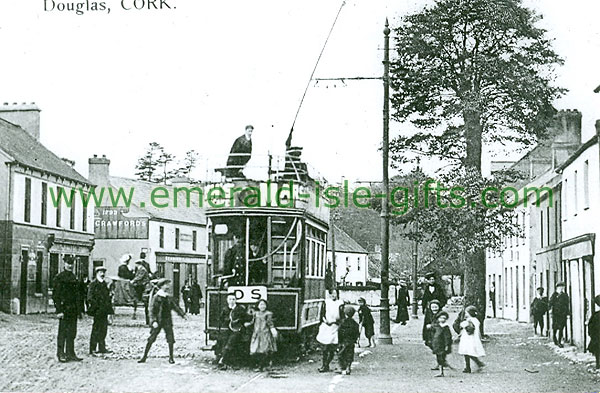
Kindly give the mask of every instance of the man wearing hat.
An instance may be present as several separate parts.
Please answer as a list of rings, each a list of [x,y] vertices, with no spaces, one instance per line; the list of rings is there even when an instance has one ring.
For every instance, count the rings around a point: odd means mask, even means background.
[[[428,303],[432,300],[438,300],[440,308],[441,309],[445,306],[447,302],[447,298],[443,289],[436,281],[435,274],[436,273],[430,272],[425,275],[426,281],[424,287],[424,291],[422,299],[422,310],[424,315],[428,308]]]
[[[537,326],[540,325],[540,335],[544,336],[543,335],[544,327],[544,316],[548,310],[548,299],[544,295],[544,287],[537,287],[537,294],[532,303],[530,308],[534,326],[534,334],[537,334]]]
[[[248,124],[245,128],[245,134],[237,138],[231,148],[227,163],[228,168],[226,174],[227,177],[243,178],[245,177],[242,171],[245,165],[250,159],[252,151],[252,141],[251,139],[254,127]]]
[[[566,326],[567,318],[569,314],[570,302],[569,296],[565,292],[565,282],[558,282],[556,285],[556,290],[550,298],[550,307],[552,318],[553,340],[558,347],[562,348],[563,332]],[[558,338],[556,337],[558,332]]]
[[[129,262],[130,262],[132,258],[132,254],[124,254],[120,259],[120,265],[118,268],[118,277],[123,279],[126,280],[132,280],[134,277],[134,273],[130,270],[129,266]]]
[[[149,319],[148,304],[148,299],[144,295],[146,288],[150,282],[150,277],[149,272],[144,265],[144,261],[140,259],[136,261],[136,268],[135,275],[131,283],[135,291],[136,295],[136,301],[143,302],[144,304],[146,323],[148,326],[150,323]],[[135,309],[137,308],[137,304],[134,304],[134,316],[135,314]]]
[[[93,316],[93,322],[90,340],[90,347],[89,352],[91,356],[97,350],[100,353],[111,353],[106,347],[105,339],[107,334],[108,322],[108,316],[114,314],[109,288],[105,280],[106,267],[97,267],[95,270],[95,278],[90,284],[88,292],[88,301],[90,305],[88,312],[89,315]]]
[[[64,261],[64,270],[55,276],[54,281],[53,299],[59,322],[57,341],[57,355],[59,362],[76,361],[83,360],[75,355],[74,343],[77,332],[77,320],[83,311],[81,307],[83,303],[80,298],[79,284],[73,272],[73,265],[74,261],[72,257],[65,256]]]

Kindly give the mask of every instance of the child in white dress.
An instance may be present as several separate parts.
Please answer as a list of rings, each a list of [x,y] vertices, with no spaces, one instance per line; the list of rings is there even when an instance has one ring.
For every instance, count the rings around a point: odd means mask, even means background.
[[[465,319],[460,323],[461,329],[460,336],[460,340],[458,348],[458,353],[465,356],[465,366],[464,373],[471,373],[470,363],[472,359],[475,362],[480,370],[486,365],[478,358],[485,356],[485,351],[481,342],[480,327],[480,323],[476,316],[477,316],[477,309],[473,306],[468,306],[465,310]]]

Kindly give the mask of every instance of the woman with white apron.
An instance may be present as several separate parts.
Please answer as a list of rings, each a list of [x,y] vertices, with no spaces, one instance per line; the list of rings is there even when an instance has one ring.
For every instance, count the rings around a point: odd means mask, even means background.
[[[322,367],[317,370],[320,372],[326,372],[330,371],[329,365],[334,356],[338,342],[338,334],[339,324],[343,318],[343,311],[344,302],[337,299],[337,292],[334,290],[329,290],[329,297],[325,299],[325,303],[321,310],[321,323],[319,327],[319,331],[317,337],[317,341],[323,345],[323,354]]]

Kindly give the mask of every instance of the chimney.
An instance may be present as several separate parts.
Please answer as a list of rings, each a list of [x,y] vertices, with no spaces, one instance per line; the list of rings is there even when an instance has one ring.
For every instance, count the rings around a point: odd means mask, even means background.
[[[2,105],[0,105],[0,118],[19,126],[39,141],[40,137],[40,113],[41,111],[34,102],[29,104],[25,103],[19,104],[16,103],[10,104],[6,102]]]
[[[556,168],[566,161],[568,158],[581,144],[582,113],[575,109],[572,110],[568,109],[566,110],[560,110],[555,117],[555,124],[552,131],[551,147],[552,161],[552,167]]]
[[[88,159],[88,178],[91,183],[97,185],[109,185],[109,170],[110,160],[103,154],[101,158],[96,155]]]

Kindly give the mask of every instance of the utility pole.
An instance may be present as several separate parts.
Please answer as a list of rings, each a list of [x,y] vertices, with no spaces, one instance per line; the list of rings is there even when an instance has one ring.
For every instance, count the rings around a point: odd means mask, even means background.
[[[392,338],[390,332],[389,285],[389,204],[388,200],[389,190],[389,175],[388,171],[389,167],[389,37],[390,31],[388,21],[386,17],[384,32],[384,70],[383,81],[384,91],[383,114],[383,144],[382,148],[383,156],[383,193],[385,196],[382,202],[381,225],[381,231],[382,245],[381,249],[382,255],[381,278],[380,326],[380,333],[377,341],[382,344],[392,344]]]
[[[418,303],[416,293],[417,295],[417,284],[418,262],[418,242],[415,238],[414,242],[413,253],[413,260],[414,264],[413,267],[412,289],[413,287],[412,304],[412,319],[418,319]],[[418,222],[416,219],[413,223],[413,228],[415,232],[415,236],[418,231]]]

